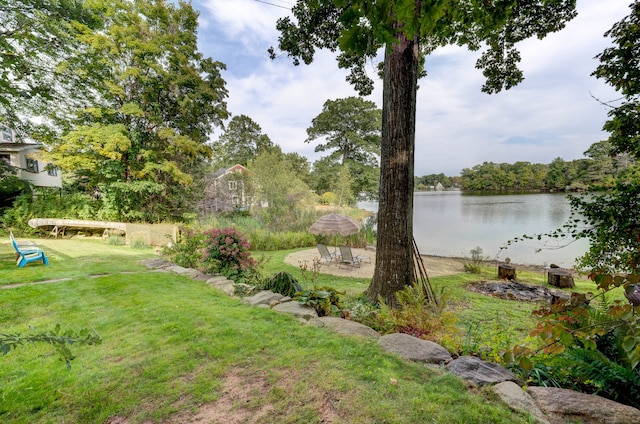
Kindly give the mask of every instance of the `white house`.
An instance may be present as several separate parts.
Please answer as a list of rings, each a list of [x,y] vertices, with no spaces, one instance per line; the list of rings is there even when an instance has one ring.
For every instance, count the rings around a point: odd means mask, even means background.
[[[35,187],[62,187],[61,171],[47,163],[42,161],[41,156],[42,145],[34,143],[19,143],[15,132],[7,128],[3,128],[0,134],[0,160],[17,169],[17,176],[21,179],[31,182]]]

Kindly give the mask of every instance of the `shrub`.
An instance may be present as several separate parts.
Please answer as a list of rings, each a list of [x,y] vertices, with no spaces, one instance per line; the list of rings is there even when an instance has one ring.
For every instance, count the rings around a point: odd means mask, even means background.
[[[475,274],[480,274],[484,263],[487,260],[483,253],[483,249],[480,247],[476,247],[471,250],[471,258],[464,261],[463,264],[465,271]]]
[[[376,329],[383,333],[399,332],[409,334],[416,337],[437,342],[451,351],[457,351],[459,346],[459,331],[455,326],[457,319],[453,312],[446,310],[447,295],[444,291],[440,292],[437,303],[430,301],[429,297],[423,288],[421,282],[417,282],[396,293],[397,307],[389,306],[380,298],[380,310],[376,318],[377,324]]]
[[[335,193],[331,192],[326,192],[320,196],[319,203],[325,205],[329,205],[333,204],[334,205],[338,204],[338,197]]]
[[[131,248],[135,249],[139,249],[142,250],[147,249],[150,247],[148,243],[146,241],[138,239],[131,242]]]
[[[250,240],[253,249],[261,251],[266,251],[285,250],[298,248],[315,246],[316,242],[316,237],[308,232],[275,232],[263,229],[255,228],[245,233],[248,240]]]
[[[286,272],[279,272],[267,279],[261,284],[261,288],[265,290],[270,290],[273,292],[281,294],[285,296],[293,297],[297,292],[301,292],[303,288],[295,278],[290,274]]]
[[[205,237],[203,233],[181,226],[178,238],[176,243],[170,244],[164,248],[162,253],[167,256],[173,263],[186,268],[198,268],[198,263],[202,255],[200,251],[205,247],[204,241]]]
[[[535,368],[545,359],[549,374],[563,387],[590,393],[595,393],[636,407],[640,406],[640,357],[640,339],[638,332],[640,317],[637,313],[638,307],[617,301],[611,303],[607,301],[605,294],[620,287],[628,296],[635,289],[634,285],[640,283],[640,274],[614,275],[603,273],[595,273],[590,276],[597,284],[601,291],[598,295],[573,293],[569,299],[559,299],[549,307],[534,312],[541,318],[530,335],[539,337],[540,347],[534,350],[524,346],[517,346],[503,355],[505,363],[514,363],[513,367],[528,377]],[[556,355],[552,361],[546,360],[550,355]],[[541,360],[540,352],[546,354]]]
[[[126,241],[125,239],[126,238],[121,235],[109,235],[109,236],[106,241],[108,245],[121,246],[125,245]]]
[[[300,291],[296,294],[295,299],[300,303],[314,308],[319,316],[329,316],[339,314],[342,309],[340,298],[340,295],[344,295],[345,293],[336,291],[335,289],[328,287],[314,287],[313,289]]]
[[[234,228],[225,228],[223,229],[211,229],[204,232],[204,248],[200,250],[201,255],[200,266],[202,272],[209,274],[219,274],[239,283],[243,283],[248,280],[255,266],[255,262],[251,256],[249,249],[249,242]]]

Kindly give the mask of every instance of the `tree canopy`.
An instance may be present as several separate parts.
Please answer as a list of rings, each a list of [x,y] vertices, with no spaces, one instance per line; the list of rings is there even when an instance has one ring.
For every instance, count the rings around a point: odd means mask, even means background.
[[[79,45],[75,35],[85,28],[98,28],[101,23],[97,10],[83,8],[84,1],[78,0],[0,0],[0,71],[0,125],[10,127],[19,132],[23,138],[29,133],[28,127],[33,131],[32,117],[47,118],[50,113],[65,111],[80,103],[89,93],[80,86],[75,85],[76,79],[71,75],[65,75],[62,69],[64,61],[79,52]]]
[[[268,151],[274,147],[274,145],[268,135],[262,133],[261,127],[249,117],[245,115],[238,115],[233,117],[227,126],[225,132],[212,145],[214,153],[214,162],[221,166],[232,166],[236,164],[247,166],[248,162],[254,159],[262,153]]]
[[[135,2],[123,1],[95,2],[104,8],[104,25],[100,31],[84,30],[79,37],[84,54],[69,57],[65,62],[66,73],[76,75],[96,93],[96,102],[90,107],[78,111],[61,140],[50,138],[51,156],[55,165],[77,177],[88,191],[95,193],[103,199],[103,218],[156,221],[181,217],[201,188],[193,182],[199,179],[212,149],[206,144],[213,126],[220,126],[228,116],[225,100],[227,93],[221,74],[224,65],[202,56],[197,49],[197,12],[188,4],[181,1],[178,5],[162,0],[141,0]]]
[[[569,232],[574,236],[586,238],[590,241],[590,249],[580,260],[581,266],[595,271],[608,272],[618,272],[623,271],[637,274],[640,267],[640,178],[640,166],[636,163],[640,156],[640,2],[636,1],[630,5],[631,11],[629,15],[614,25],[605,35],[612,38],[613,46],[606,49],[596,57],[601,61],[593,75],[604,80],[618,91],[623,97],[619,105],[612,108],[603,129],[610,133],[607,145],[610,155],[629,154],[636,162],[618,176],[614,186],[601,195],[587,198],[573,197],[571,202],[575,220],[573,224],[568,224]]]
[[[491,2],[481,0],[461,1],[385,0],[373,2],[365,0],[298,0],[292,9],[295,19],[287,17],[278,20],[279,48],[293,58],[295,64],[312,62],[316,49],[339,50],[337,66],[352,70],[347,78],[361,94],[371,93],[374,83],[365,70],[366,61],[376,58],[380,49],[384,47],[382,140],[381,147],[381,181],[379,194],[378,231],[375,274],[367,293],[373,301],[381,295],[388,304],[396,304],[395,293],[413,282],[413,198],[416,95],[418,78],[423,74],[424,57],[438,47],[450,44],[464,45],[473,50],[486,47],[477,64],[487,78],[483,91],[493,93],[512,87],[524,78],[517,65],[520,59],[515,43],[534,36],[541,38],[564,27],[565,23],[576,15],[575,0],[510,0]],[[270,52],[273,58],[276,50],[272,48]]]
[[[304,141],[308,143],[321,138],[326,141],[315,146],[315,152],[330,152],[326,159],[328,163],[333,164],[332,170],[340,172],[340,167],[346,165],[353,177],[352,186],[350,190],[353,194],[366,193],[369,198],[377,197],[379,174],[378,158],[380,154],[380,137],[382,114],[374,102],[365,100],[360,97],[349,97],[344,99],[328,100],[324,103],[322,112],[312,120],[312,124],[307,130],[308,138]]]

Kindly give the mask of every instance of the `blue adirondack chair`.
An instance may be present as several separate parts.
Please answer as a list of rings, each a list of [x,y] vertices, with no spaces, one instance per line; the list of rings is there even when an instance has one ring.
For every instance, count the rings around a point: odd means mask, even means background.
[[[17,254],[17,267],[22,268],[28,263],[38,261],[42,261],[48,267],[48,260],[45,254],[35,243],[31,242],[17,242],[13,235],[10,231],[10,237],[14,248]]]

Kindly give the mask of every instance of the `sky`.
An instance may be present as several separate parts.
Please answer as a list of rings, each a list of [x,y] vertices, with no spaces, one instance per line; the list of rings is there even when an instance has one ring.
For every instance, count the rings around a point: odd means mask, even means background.
[[[416,131],[415,176],[443,173],[448,176],[459,176],[462,170],[485,162],[510,163],[521,161],[547,164],[558,157],[568,161],[585,157],[584,152],[594,143],[607,138],[607,134],[601,130],[609,110],[598,101],[610,101],[620,97],[610,86],[590,75],[597,66],[596,55],[613,44],[603,35],[611,26],[629,13],[631,0],[577,0],[578,15],[560,32],[551,34],[542,40],[532,39],[518,44],[522,59],[520,66],[526,80],[510,90],[490,95],[480,92],[485,79],[480,71],[474,68],[480,53],[453,46],[438,49],[426,59],[427,77],[419,81]],[[228,108],[232,115],[246,115],[259,124],[263,132],[286,153],[295,152],[306,157],[312,163],[328,152],[315,153],[314,148],[321,140],[305,143],[307,129],[326,101],[359,95],[345,79],[348,71],[339,69],[333,53],[319,50],[312,64],[295,66],[285,54],[271,61],[266,49],[277,46],[278,32],[275,27],[278,18],[290,15],[295,0],[192,0],[192,4],[200,13],[198,34],[199,50],[206,56],[226,64],[223,74],[229,93]],[[365,98],[382,107],[382,81],[376,78],[375,92]],[[218,139],[222,131],[216,128],[211,141]],[[376,76],[375,64],[371,64],[370,75]]]

